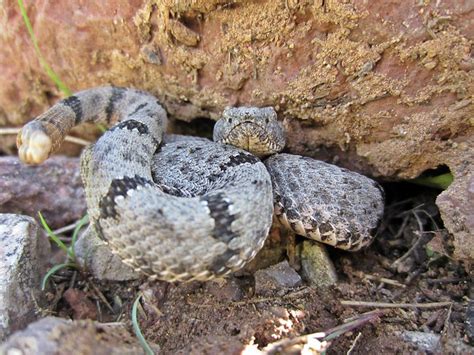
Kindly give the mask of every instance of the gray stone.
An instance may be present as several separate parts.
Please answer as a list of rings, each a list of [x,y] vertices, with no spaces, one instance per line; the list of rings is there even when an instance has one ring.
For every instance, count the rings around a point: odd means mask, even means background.
[[[42,294],[40,290],[41,281],[47,270],[47,262],[50,258],[50,245],[47,237],[43,234],[34,220],[30,217],[12,214],[0,214],[0,341],[13,331],[24,328],[27,324],[36,319],[40,310],[39,306],[42,302]]]
[[[466,333],[469,338],[473,343],[474,341],[474,300],[470,300],[467,307],[466,311],[465,320],[465,325]]]
[[[326,287],[337,283],[337,275],[333,264],[327,252],[326,248],[323,244],[311,241],[305,241],[302,243],[301,256],[302,276],[311,285],[319,287]]]
[[[108,246],[93,233],[92,234],[90,226],[80,237],[77,241],[74,248],[78,263],[95,277],[99,280],[110,281],[125,281],[138,279],[143,276],[129,266],[123,263],[119,257],[111,252]]]
[[[143,354],[143,350],[138,343],[137,339],[126,330],[124,324],[119,323],[115,323],[111,325],[102,324],[92,321],[72,321],[54,317],[47,317],[33,323],[28,326],[25,330],[16,332],[7,339],[0,347],[0,355],[14,355],[18,354],[27,355],[72,354],[93,354],[97,355],[114,354]],[[159,346],[155,344],[149,344],[157,354],[159,350]]]
[[[288,263],[286,260],[262,270],[258,270],[255,274],[255,294],[265,296],[270,295],[274,292],[283,289],[299,287],[302,283],[302,280],[300,276]]]
[[[415,345],[418,349],[418,350],[430,352],[435,352],[440,346],[440,335],[436,334],[417,331],[404,331],[400,334],[402,339]]]

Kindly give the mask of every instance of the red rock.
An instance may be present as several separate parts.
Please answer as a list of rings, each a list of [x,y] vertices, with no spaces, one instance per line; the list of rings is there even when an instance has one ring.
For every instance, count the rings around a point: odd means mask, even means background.
[[[78,289],[74,289],[70,288],[64,292],[63,297],[72,309],[74,313],[73,319],[77,320],[86,319],[97,320],[98,316],[96,307],[93,303],[87,296],[85,292]]]
[[[79,173],[79,162],[77,158],[54,157],[48,160],[45,164],[38,166],[27,166],[23,164],[15,157],[0,157],[0,213],[10,213],[25,214],[33,217],[38,220],[38,214],[40,210],[51,228],[58,228],[79,220],[85,213],[86,208],[83,188]]]

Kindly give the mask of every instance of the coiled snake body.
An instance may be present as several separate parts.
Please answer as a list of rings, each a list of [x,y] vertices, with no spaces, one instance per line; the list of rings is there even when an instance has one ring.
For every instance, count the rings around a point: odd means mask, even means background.
[[[358,250],[372,241],[371,231],[376,227],[383,210],[382,192],[377,183],[363,176],[313,159],[287,154],[275,154],[263,162],[258,158],[278,152],[284,147],[284,132],[272,108],[228,108],[215,126],[213,142],[203,138],[170,136],[162,142],[167,120],[166,112],[152,95],[138,90],[112,87],[101,87],[80,92],[58,103],[24,127],[18,137],[19,156],[25,163],[40,164],[56,149],[73,126],[86,121],[110,123],[114,118],[120,121],[93,145],[84,150],[81,161],[81,170],[92,228],[126,263],[152,277],[169,281],[204,280],[238,270],[254,257],[263,245],[271,225],[273,211],[283,224],[297,233],[348,250]],[[240,149],[227,144],[237,145],[247,150]]]

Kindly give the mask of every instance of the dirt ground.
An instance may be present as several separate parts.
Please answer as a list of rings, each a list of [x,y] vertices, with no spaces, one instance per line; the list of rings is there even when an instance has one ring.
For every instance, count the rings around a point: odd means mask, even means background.
[[[385,184],[387,195],[386,215],[378,231],[376,242],[363,252],[351,253],[330,249],[330,255],[338,271],[339,283],[331,288],[303,286],[291,289],[277,288],[258,296],[252,269],[221,282],[195,282],[184,284],[168,284],[163,282],[145,283],[145,280],[122,283],[102,283],[76,271],[66,271],[55,276],[48,293],[50,311],[57,315],[77,319],[95,319],[105,322],[123,321],[130,324],[130,307],[140,290],[145,294],[140,314],[140,325],[147,340],[159,344],[163,353],[227,354],[254,353],[259,349],[268,354],[296,354],[311,348],[311,340],[306,335],[318,332],[327,332],[349,320],[355,322],[355,328],[336,337],[329,345],[327,354],[349,353],[410,353],[418,349],[412,343],[402,340],[400,334],[407,331],[431,332],[441,335],[438,353],[467,353],[470,340],[465,323],[467,300],[472,297],[471,275],[467,274],[470,267],[450,259],[450,240],[442,225],[434,200],[439,191],[408,184]],[[278,239],[273,232],[267,248],[276,248]],[[370,306],[363,307],[343,302],[370,302]],[[265,265],[265,260],[258,260],[269,253],[261,252],[256,258],[258,264]],[[392,308],[386,308],[386,303],[395,304]]]

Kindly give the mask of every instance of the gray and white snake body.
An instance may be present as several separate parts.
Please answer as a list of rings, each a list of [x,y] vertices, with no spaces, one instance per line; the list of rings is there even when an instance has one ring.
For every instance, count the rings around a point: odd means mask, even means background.
[[[383,211],[383,196],[378,184],[363,176],[313,159],[287,154],[276,154],[267,159],[264,164],[255,155],[224,143],[240,146],[261,157],[280,151],[284,145],[283,131],[272,108],[228,108],[216,125],[214,135],[215,143],[203,138],[170,136],[162,143],[167,118],[166,113],[154,97],[142,91],[110,87],[101,87],[80,92],[60,102],[23,128],[18,140],[20,158],[27,163],[41,163],[59,146],[67,133],[74,126],[85,121],[110,123],[114,117],[120,122],[104,134],[99,141],[82,152],[81,171],[85,187],[88,211],[93,229],[126,263],[152,277],[169,281],[204,280],[238,270],[254,257],[263,245],[271,225],[274,206],[276,215],[281,222],[296,233],[348,250],[357,250],[371,242],[372,233]]]

